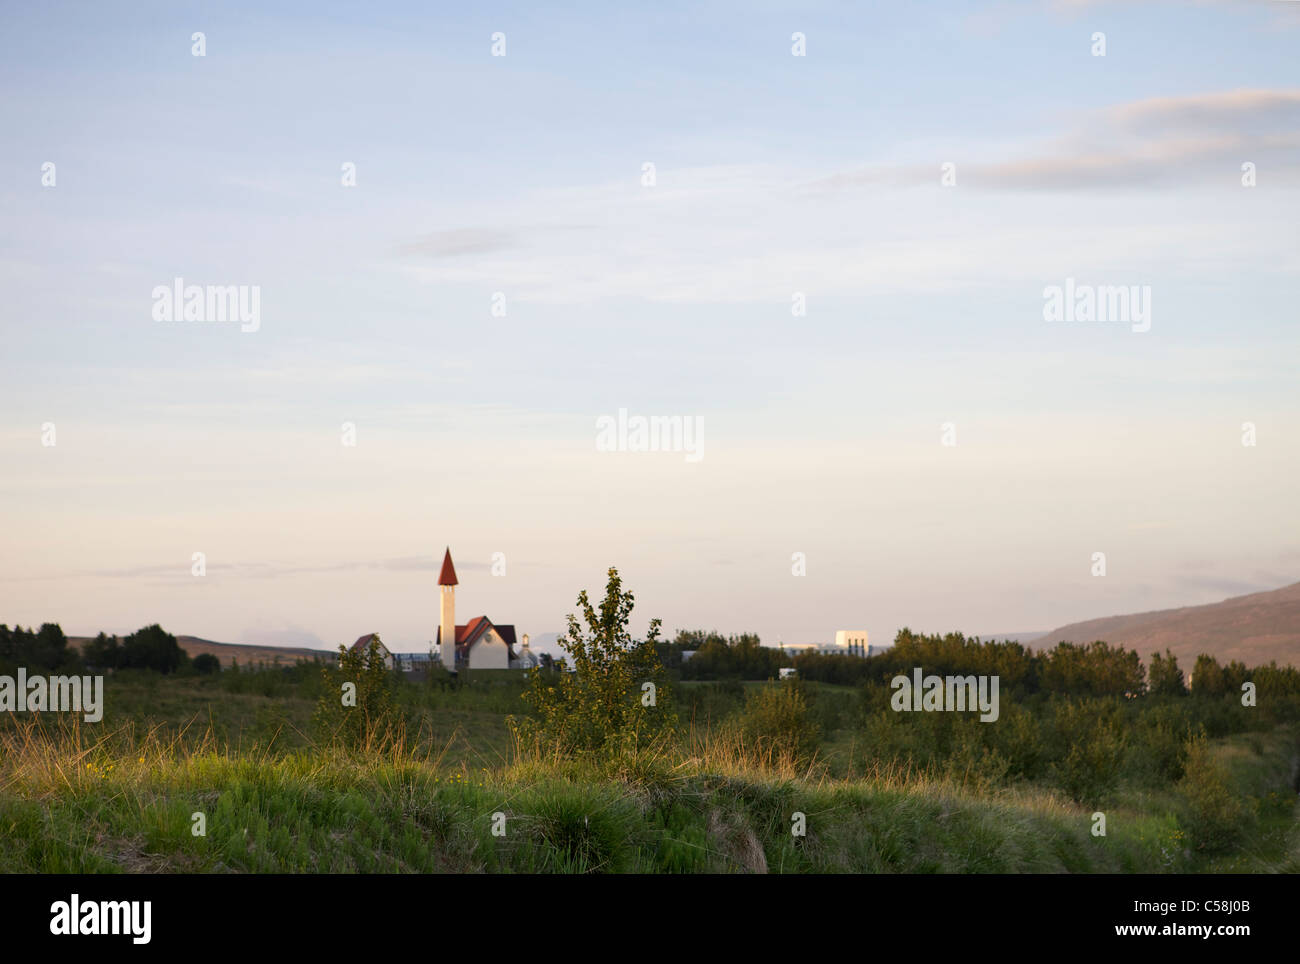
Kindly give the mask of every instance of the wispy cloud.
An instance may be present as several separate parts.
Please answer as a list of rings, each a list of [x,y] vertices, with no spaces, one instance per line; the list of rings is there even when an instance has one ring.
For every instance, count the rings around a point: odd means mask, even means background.
[[[249,579],[271,579],[297,575],[369,570],[400,572],[438,571],[441,565],[441,555],[417,555],[376,560],[346,561],[316,565],[268,562],[209,562],[204,566],[207,574]],[[87,577],[108,579],[153,580],[154,585],[193,581],[190,559],[178,562],[84,571],[52,573],[14,577],[12,581],[22,581]],[[458,569],[468,571],[487,571],[490,567],[488,563],[466,560],[455,563]]]
[[[519,241],[513,232],[494,229],[463,228],[434,233],[400,246],[398,252],[404,255],[418,255],[434,258],[446,258],[472,254],[482,254],[505,250],[515,246]]]
[[[1294,181],[1300,171],[1300,89],[1246,89],[1176,97],[1149,98],[1082,114],[1073,129],[1043,144],[1026,146],[1026,156],[966,162],[955,156],[962,187],[1028,191],[1092,191],[1138,186],[1185,187],[1188,182],[1215,178],[1229,182],[1239,176],[1241,163],[1249,161],[1268,168],[1269,179]],[[810,186],[816,190],[834,191],[877,186],[934,185],[939,177],[937,161],[904,165],[877,165],[824,177]]]

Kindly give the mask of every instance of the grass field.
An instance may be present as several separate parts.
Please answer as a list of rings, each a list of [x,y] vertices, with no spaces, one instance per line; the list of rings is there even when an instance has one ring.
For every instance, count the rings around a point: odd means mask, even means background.
[[[988,787],[869,759],[851,711],[857,694],[845,687],[810,687],[824,734],[821,754],[810,766],[764,765],[719,735],[745,688],[736,684],[683,684],[677,693],[687,736],[678,752],[648,752],[599,763],[540,758],[513,748],[505,715],[520,712],[518,678],[443,690],[406,683],[397,692],[408,722],[405,739],[378,752],[314,745],[310,720],[319,689],[312,671],[182,677],[121,673],[110,688],[104,725],[10,718],[0,728],[0,871],[7,872],[407,872],[1061,872],[1300,871],[1300,838],[1294,781],[1297,735],[1290,727],[1215,740],[1210,749],[1250,827],[1228,852],[1200,853],[1188,844],[1183,801],[1175,789],[1121,787],[1106,814],[1106,837],[1092,835],[1092,811],[1035,782]],[[205,834],[195,836],[195,814],[202,814]],[[801,813],[806,834],[792,834]]]

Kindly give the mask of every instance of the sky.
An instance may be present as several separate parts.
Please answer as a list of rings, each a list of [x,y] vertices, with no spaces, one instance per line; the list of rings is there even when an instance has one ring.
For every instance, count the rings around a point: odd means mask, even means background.
[[[481,614],[535,636],[562,630],[580,589],[598,596],[613,565],[637,598],[632,627],[757,632],[765,643],[829,641],[837,629],[867,630],[878,645],[898,631],[1027,632],[1109,614],[1204,603],[1299,581],[1300,3],[657,3],[636,11],[603,5],[254,3],[8,4],[0,13],[0,528],[0,623],[59,622],[71,636],[149,625],[220,641],[332,647],[375,631],[396,651],[426,650],[437,629],[437,565],[449,545],[459,573],[457,621]],[[597,421],[621,412],[698,426],[697,451],[602,450]],[[175,280],[258,293],[256,322],[157,316]],[[1048,290],[1131,288],[1133,318],[1048,320]]]

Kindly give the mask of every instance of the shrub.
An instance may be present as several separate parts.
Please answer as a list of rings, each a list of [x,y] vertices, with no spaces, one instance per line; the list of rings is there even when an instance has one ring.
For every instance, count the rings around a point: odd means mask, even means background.
[[[558,670],[532,669],[523,697],[536,716],[524,719],[508,718],[510,729],[521,746],[567,753],[632,751],[672,736],[677,720],[666,673],[655,650],[661,621],[652,618],[646,639],[638,643],[626,631],[634,603],[632,592],[623,592],[617,570],[610,567],[605,597],[597,611],[582,590],[577,601],[587,628],[585,632],[574,614],[568,617],[568,634],[558,641],[570,665]]]
[[[1150,784],[1167,786],[1182,777],[1186,754],[1186,745],[1192,731],[1189,703],[1181,700],[1165,700],[1149,699],[1145,704],[1130,728],[1134,735],[1126,767],[1133,777]]]
[[[1056,703],[1055,723],[1058,741],[1066,746],[1064,752],[1051,767],[1059,786],[1076,802],[1087,805],[1099,805],[1116,787],[1126,743],[1111,706],[1099,700],[1069,700]]]
[[[747,746],[760,752],[763,758],[775,763],[786,761],[801,765],[811,762],[820,746],[821,727],[811,719],[802,683],[796,679],[767,684],[750,691],[735,725]]]
[[[326,739],[355,749],[365,745],[387,744],[393,736],[391,729],[395,721],[390,688],[392,675],[376,640],[372,639],[366,651],[352,650],[340,645],[338,667],[326,663],[321,672],[325,690],[318,703],[313,719],[319,734]],[[351,690],[345,690],[346,684],[352,684]]]
[[[1225,768],[1214,758],[1204,733],[1200,732],[1188,740],[1183,778],[1178,786],[1181,803],[1180,822],[1194,848],[1203,853],[1222,853],[1232,848],[1243,836],[1246,822],[1254,816],[1232,792]]]
[[[1012,703],[1003,705],[998,723],[990,726],[989,739],[991,747],[1007,764],[1006,776],[1033,779],[1041,775],[1046,764],[1046,756],[1040,724],[1032,711]]]
[[[157,623],[142,628],[126,637],[122,643],[121,654],[116,664],[118,668],[150,669],[163,674],[175,672],[185,664],[187,657],[174,636],[164,630]]]
[[[202,675],[208,675],[220,673],[221,669],[220,661],[218,657],[209,653],[201,653],[193,659],[192,666],[196,673]]]
[[[986,745],[984,741],[984,724],[977,721],[963,720],[957,723],[954,731],[951,749],[945,759],[942,772],[945,777],[977,792],[986,792],[1005,783],[1012,770],[1012,762],[995,749]]]
[[[1187,692],[1183,673],[1177,663],[1177,657],[1167,648],[1164,657],[1158,652],[1153,653],[1148,673],[1148,692],[1154,696],[1184,696]]]

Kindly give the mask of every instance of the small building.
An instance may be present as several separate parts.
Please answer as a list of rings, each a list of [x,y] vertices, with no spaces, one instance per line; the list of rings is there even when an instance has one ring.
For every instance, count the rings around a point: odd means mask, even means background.
[[[372,640],[377,644],[387,667],[392,668],[394,664],[394,656],[383,643],[378,634],[370,633],[359,637],[349,648],[351,652],[360,652],[363,656],[367,653]]]
[[[840,630],[836,632],[835,645],[838,649],[849,655],[864,657],[871,654],[867,631]]]
[[[528,670],[539,667],[542,663],[539,655],[530,650],[529,637],[527,633],[522,636],[522,645],[510,662],[510,668]]]
[[[465,624],[455,625],[455,591],[458,581],[450,553],[447,547],[439,577],[440,599],[440,620],[435,645],[441,664],[450,671],[519,668],[521,660],[531,661],[536,658],[530,651],[525,655],[522,650],[517,654],[515,628],[513,624],[495,624],[485,615],[476,617]]]

